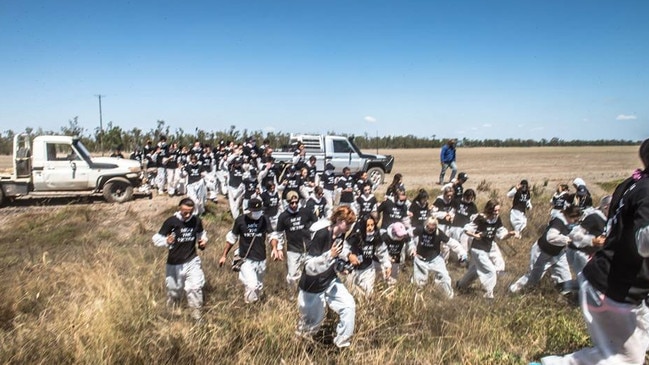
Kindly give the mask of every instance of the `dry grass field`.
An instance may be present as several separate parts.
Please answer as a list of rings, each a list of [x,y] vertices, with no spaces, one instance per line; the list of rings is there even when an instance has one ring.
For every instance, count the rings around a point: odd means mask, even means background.
[[[170,312],[165,306],[164,272],[165,250],[152,247],[151,238],[166,217],[175,211],[178,199],[164,196],[136,200],[119,205],[96,200],[26,200],[0,209],[0,300],[0,363],[85,364],[153,364],[162,363],[195,364],[222,363],[271,364],[357,364],[525,364],[545,354],[571,352],[590,343],[579,311],[568,298],[560,296],[548,279],[534,290],[515,296],[506,293],[506,286],[526,271],[530,247],[547,221],[550,195],[557,182],[569,182],[577,175],[586,181],[596,200],[640,164],[636,147],[626,147],[458,149],[458,166],[470,176],[467,187],[474,188],[483,181],[492,185],[478,196],[479,208],[489,196],[504,197],[506,190],[524,177],[537,187],[528,229],[521,238],[502,246],[508,269],[499,277],[494,300],[483,299],[479,284],[447,301],[432,285],[420,292],[408,283],[412,269],[406,266],[395,289],[379,283],[375,295],[367,300],[358,297],[355,334],[350,348],[338,352],[330,342],[337,316],[328,316],[322,333],[313,341],[299,340],[293,335],[298,316],[295,298],[284,283],[286,269],[283,263],[269,262],[265,285],[265,299],[254,305],[243,304],[243,290],[234,273],[216,264],[223,250],[224,236],[232,223],[224,198],[210,204],[203,220],[211,241],[201,255],[206,276],[205,311],[202,322],[195,323],[186,312]],[[427,188],[433,196],[438,193],[438,150],[381,150],[396,156],[394,173],[402,173],[410,195],[418,188]],[[461,278],[465,269],[452,261],[447,265],[453,280]],[[503,198],[503,221],[507,221],[509,203]],[[9,166],[7,156],[0,156],[0,168]]]

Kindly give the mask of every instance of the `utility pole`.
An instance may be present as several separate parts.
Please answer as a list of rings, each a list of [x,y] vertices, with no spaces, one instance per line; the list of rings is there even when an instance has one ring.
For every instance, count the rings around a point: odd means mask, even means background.
[[[103,128],[102,111],[102,107],[101,100],[104,95],[98,94],[97,95],[99,103],[99,109],[100,129],[99,137],[100,143],[101,155],[104,156],[103,139]]]

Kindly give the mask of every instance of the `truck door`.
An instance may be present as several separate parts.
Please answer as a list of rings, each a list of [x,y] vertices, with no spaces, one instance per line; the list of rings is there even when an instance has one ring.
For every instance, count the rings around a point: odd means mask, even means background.
[[[337,173],[340,173],[344,167],[349,167],[353,174],[359,171],[362,167],[362,162],[359,156],[352,147],[347,139],[343,137],[332,139],[332,148],[334,150],[326,155],[331,156],[331,162],[334,166]]]
[[[79,157],[69,144],[53,143],[47,143],[45,147],[46,153],[46,157],[42,169],[35,169],[33,179],[35,191],[67,190],[70,191],[88,189],[89,167],[86,162]]]

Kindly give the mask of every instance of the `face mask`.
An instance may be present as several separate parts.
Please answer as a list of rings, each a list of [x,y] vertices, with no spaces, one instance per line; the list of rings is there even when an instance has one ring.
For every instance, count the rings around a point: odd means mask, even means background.
[[[251,212],[249,213],[249,217],[254,220],[257,220],[261,218],[263,214],[263,212],[261,211],[254,211],[256,212]]]
[[[331,170],[327,170],[326,169],[325,174],[329,175],[333,174],[333,171]]]
[[[399,207],[400,206],[404,205],[405,202],[400,200],[397,200],[396,203]]]

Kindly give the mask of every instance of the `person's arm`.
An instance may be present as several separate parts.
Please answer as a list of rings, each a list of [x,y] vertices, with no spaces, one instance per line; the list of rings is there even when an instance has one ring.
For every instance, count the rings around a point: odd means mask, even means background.
[[[517,191],[517,187],[513,187],[507,194],[507,198],[513,198],[515,195]]]
[[[567,236],[560,233],[560,231],[554,228],[550,228],[547,233],[546,235],[546,239],[549,244],[556,246],[564,246],[568,245],[571,241],[571,239]]]
[[[501,226],[496,232],[496,237],[501,240],[506,239],[508,238],[516,235],[516,232],[512,230],[513,231],[508,231],[505,227]]]
[[[635,236],[636,242],[638,249],[640,255],[645,258],[649,257],[649,225],[641,228],[637,230]]]
[[[222,255],[220,259],[219,260],[219,265],[221,268],[227,259],[227,256],[230,251],[232,247],[237,241],[237,236],[231,231],[229,231],[226,236],[226,244]]]

